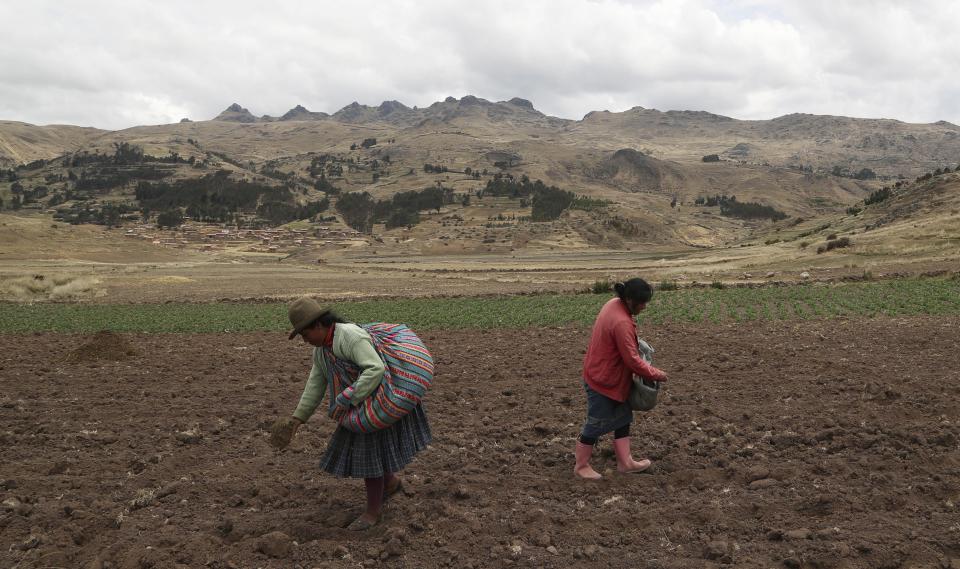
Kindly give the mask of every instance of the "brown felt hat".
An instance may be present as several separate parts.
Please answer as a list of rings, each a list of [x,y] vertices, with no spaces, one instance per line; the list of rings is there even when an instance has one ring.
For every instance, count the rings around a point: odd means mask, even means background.
[[[288,313],[289,319],[294,328],[290,334],[288,339],[292,339],[297,335],[305,328],[330,310],[323,307],[312,298],[304,296],[299,298],[290,304]]]

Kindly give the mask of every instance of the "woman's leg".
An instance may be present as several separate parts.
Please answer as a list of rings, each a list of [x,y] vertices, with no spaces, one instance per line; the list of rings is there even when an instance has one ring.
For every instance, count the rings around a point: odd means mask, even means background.
[[[589,480],[598,480],[602,478],[602,475],[594,470],[589,464],[596,438],[587,437],[581,434],[577,441],[575,449],[575,460],[574,475]]]
[[[647,469],[651,465],[651,461],[647,459],[643,459],[640,461],[635,461],[631,454],[629,433],[630,429],[629,424],[616,430],[614,434],[614,440],[613,444],[616,456],[618,471],[624,473],[630,473],[641,472]]]
[[[379,522],[382,511],[384,496],[384,476],[373,478],[365,478],[364,481],[366,490],[367,504],[366,511],[349,525],[346,529],[357,531],[367,530]]]
[[[587,401],[587,417],[575,447],[575,461],[574,472],[575,476],[589,480],[600,480],[603,476],[594,470],[589,463],[594,446],[601,435],[608,431],[607,424],[615,402],[591,389],[588,385],[584,384]]]
[[[389,472],[384,474],[384,498],[387,498],[400,490],[402,483],[400,476],[396,473]]]
[[[351,529],[367,529],[378,522],[382,514],[384,502],[387,496],[399,490],[401,484],[401,480],[397,474],[388,472],[381,477],[371,478],[365,478],[364,481],[366,490],[367,504],[366,511],[355,522],[351,524]]]
[[[367,496],[367,506],[365,514],[371,522],[378,520],[382,511],[384,492],[384,476],[374,478],[364,478]]]

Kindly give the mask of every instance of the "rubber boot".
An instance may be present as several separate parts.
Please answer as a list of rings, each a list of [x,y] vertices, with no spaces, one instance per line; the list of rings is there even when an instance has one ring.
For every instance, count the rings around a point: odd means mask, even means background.
[[[630,437],[622,437],[624,438],[614,439],[613,444],[617,462],[617,468],[620,473],[636,473],[641,472],[650,467],[652,461],[645,459],[638,462],[633,460],[630,449]]]
[[[599,480],[603,476],[597,472],[590,466],[589,461],[594,447],[583,443],[578,440],[576,444],[575,453],[575,461],[574,474],[581,478],[589,480]]]

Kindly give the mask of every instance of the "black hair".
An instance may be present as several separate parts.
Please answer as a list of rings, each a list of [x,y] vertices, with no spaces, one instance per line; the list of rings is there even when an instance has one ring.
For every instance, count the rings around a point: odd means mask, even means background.
[[[614,290],[619,298],[625,301],[629,299],[635,302],[644,303],[648,303],[651,299],[653,295],[653,291],[650,285],[642,278],[633,278],[623,282],[619,282],[614,285]]]
[[[319,324],[325,327],[329,327],[335,323],[347,323],[347,321],[342,318],[332,310],[327,310],[307,326],[309,328],[315,327]]]

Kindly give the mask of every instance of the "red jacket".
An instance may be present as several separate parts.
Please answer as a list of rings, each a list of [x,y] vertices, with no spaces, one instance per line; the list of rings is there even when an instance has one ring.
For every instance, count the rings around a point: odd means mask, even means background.
[[[642,359],[638,351],[636,323],[623,301],[618,298],[613,298],[604,305],[597,316],[584,360],[583,371],[583,379],[591,389],[621,403],[626,400],[631,386],[631,374],[636,374],[647,379],[656,379],[659,375],[659,371]]]

